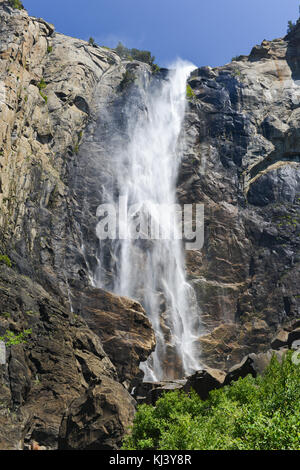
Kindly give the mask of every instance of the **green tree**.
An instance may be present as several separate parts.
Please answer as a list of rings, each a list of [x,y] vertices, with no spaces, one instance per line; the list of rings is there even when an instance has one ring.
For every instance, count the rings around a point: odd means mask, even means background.
[[[288,21],[287,33],[288,33],[292,32],[296,25],[291,21],[292,20]]]
[[[20,0],[9,0],[10,5],[12,8],[21,10],[25,8],[24,7]]]
[[[292,358],[292,352],[289,352],[281,363],[274,357],[264,375],[255,379],[250,375],[226,387],[211,392],[208,400],[202,401],[194,392],[189,395],[180,392],[173,392],[167,393],[157,401],[156,406],[143,405],[139,406],[131,433],[124,439],[123,450],[142,450],[146,449],[163,450],[300,450],[300,366],[293,363]]]

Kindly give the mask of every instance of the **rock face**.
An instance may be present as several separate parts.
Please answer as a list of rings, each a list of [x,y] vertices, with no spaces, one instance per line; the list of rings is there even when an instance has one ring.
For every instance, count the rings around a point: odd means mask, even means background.
[[[35,282],[5,266],[1,266],[0,275],[0,332],[10,331],[17,335],[25,330],[31,329],[32,333],[27,337],[27,342],[7,348],[7,363],[0,366],[0,449],[23,449],[33,440],[49,449],[56,449],[63,424],[62,421],[71,406],[86,397],[94,397],[98,404],[90,410],[88,423],[85,428],[86,432],[90,432],[89,423],[91,427],[96,421],[100,428],[111,428],[111,437],[105,439],[105,448],[115,448],[130,424],[134,413],[134,403],[127,391],[118,381],[117,371],[104,351],[99,339],[80,318],[75,315]],[[118,401],[118,406],[114,406],[114,399]],[[100,448],[104,442],[97,441]],[[100,406],[103,411],[101,415]]]
[[[134,399],[124,393],[124,388],[121,384],[117,384],[109,378],[105,376],[100,384],[87,391],[85,395],[74,401],[64,417],[60,431],[59,448],[66,450],[117,450],[122,443],[122,437],[129,424],[133,421],[134,413]]]
[[[101,110],[100,96],[109,97],[121,81],[126,69],[115,52],[55,33],[53,26],[41,19],[29,17],[26,11],[12,8],[9,1],[0,1],[0,254],[10,257],[0,261],[0,337],[6,332],[18,336],[28,329],[32,330],[26,342],[8,347],[6,364],[0,366],[0,449],[18,449],[40,447],[50,449],[64,448],[81,449],[85,448],[116,449],[134,418],[134,402],[126,388],[140,373],[138,365],[151,351],[155,344],[153,332],[141,306],[136,302],[93,289],[88,290],[90,272],[83,248],[82,231],[76,215],[85,211],[82,202],[83,192],[77,191],[74,177],[79,160],[78,150],[86,126]],[[80,298],[80,305],[73,309],[70,300]],[[103,329],[110,323],[104,335]]]
[[[195,96],[191,97],[185,123],[186,149],[178,183],[178,197],[182,203],[205,203],[205,242],[203,251],[187,252],[187,266],[190,279],[197,293],[207,331],[199,340],[204,363],[212,367],[229,368],[247,354],[266,350],[279,325],[283,323],[287,325],[300,315],[299,277],[300,221],[300,126],[299,113],[300,95],[299,78],[300,24],[285,38],[272,41],[264,41],[261,46],[255,46],[249,56],[243,56],[224,66],[213,69],[205,66],[193,72],[189,82]]]
[[[154,348],[154,335],[143,308],[135,301],[118,297],[90,286],[95,272],[101,278],[101,268],[97,264],[96,210],[103,198],[103,182],[111,177],[108,163],[114,143],[126,131],[122,111],[126,97],[139,101],[139,82],[151,76],[150,66],[142,63],[122,61],[114,51],[56,33],[52,25],[41,19],[29,17],[26,11],[12,8],[8,0],[0,3],[0,255],[0,336],[8,331],[17,336],[28,329],[32,330],[26,341],[8,348],[7,363],[0,366],[0,449],[21,449],[37,445],[52,449],[117,449],[133,418],[134,403],[127,389],[140,384],[141,376],[138,366]],[[300,25],[286,37],[254,47],[250,55],[219,68],[201,67],[188,80],[194,94],[189,99],[184,127],[186,139],[178,183],[178,198],[181,203],[205,203],[205,242],[203,250],[186,252],[188,276],[196,291],[206,333],[198,339],[204,365],[226,371],[247,355],[265,353],[281,324],[288,333],[287,344],[299,340],[299,331],[290,327],[300,315],[299,271],[300,259],[300,90],[299,81]],[[113,276],[113,266],[104,246],[102,251],[107,277]],[[123,83],[126,70],[135,74],[135,82],[129,88]],[[104,116],[109,116],[117,131],[108,136]],[[196,382],[217,379],[210,373],[194,378]],[[286,335],[281,334],[274,346],[285,345]],[[154,80],[166,79],[164,70]]]
[[[72,303],[77,314],[84,318],[87,324],[92,331],[99,335],[105,351],[116,366],[119,378],[121,382],[125,382],[128,388],[132,389],[135,380],[142,376],[139,367],[140,361],[145,361],[154,349],[155,345],[155,340],[153,330],[144,310],[138,302],[129,299],[116,296],[102,290],[89,287],[87,287],[83,290],[77,290],[73,288],[73,296]]]

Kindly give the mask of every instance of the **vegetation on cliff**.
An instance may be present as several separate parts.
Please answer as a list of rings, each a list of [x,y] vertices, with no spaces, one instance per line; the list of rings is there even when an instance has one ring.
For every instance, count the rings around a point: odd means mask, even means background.
[[[10,5],[12,8],[21,10],[25,8],[24,7],[21,1],[19,0],[9,0]]]
[[[293,363],[290,351],[281,364],[274,356],[264,375],[255,379],[249,376],[221,389],[211,392],[209,399],[203,402],[194,392],[189,396],[181,392],[173,392],[167,393],[157,401],[156,406],[141,405],[136,415],[132,432],[124,441],[123,449],[132,450],[158,449],[165,450],[300,450],[300,366]]]
[[[136,48],[129,49],[120,42],[119,42],[116,48],[115,47],[115,52],[123,59],[131,60],[135,60],[149,64],[152,68],[153,71],[156,72],[159,70],[159,66],[155,63],[155,57],[153,56],[152,55],[150,51],[136,49]]]

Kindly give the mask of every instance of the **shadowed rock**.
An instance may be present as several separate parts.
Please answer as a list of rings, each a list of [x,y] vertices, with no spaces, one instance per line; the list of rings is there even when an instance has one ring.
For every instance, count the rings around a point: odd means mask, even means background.
[[[272,349],[277,350],[283,347],[287,347],[288,343],[288,338],[289,334],[288,332],[284,330],[280,330],[273,339],[271,343],[271,345]]]
[[[117,450],[121,445],[124,434],[124,430],[128,430],[133,420],[134,414],[134,407],[135,401],[126,392],[123,386],[115,383],[110,379],[106,377],[100,377],[100,384],[87,391],[85,395],[74,401],[68,410],[62,421],[59,439],[59,449],[64,450]]]
[[[222,387],[226,375],[223,371],[215,369],[208,368],[197,372],[192,376],[188,377],[187,382],[183,387],[184,391],[188,392],[192,389],[196,391],[196,392],[202,400],[206,400],[208,398],[210,391],[217,389]]]
[[[126,383],[128,387],[136,379],[143,375],[139,368],[139,364],[147,359],[155,347],[155,339],[153,330],[144,310],[138,302],[130,299],[112,294],[100,289],[89,287],[80,290],[73,287],[73,304],[76,313],[81,315],[86,321],[91,330],[98,335],[101,340],[104,349],[117,369],[120,381]]]

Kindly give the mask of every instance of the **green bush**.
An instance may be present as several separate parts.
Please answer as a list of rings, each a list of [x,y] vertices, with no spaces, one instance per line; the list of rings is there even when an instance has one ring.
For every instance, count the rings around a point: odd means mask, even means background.
[[[5,264],[9,267],[11,268],[12,267],[12,263],[10,259],[7,255],[0,255],[0,264]]]
[[[296,25],[296,24],[291,21],[288,21],[287,33],[289,33],[293,31]]]
[[[20,0],[9,0],[10,5],[12,8],[21,10],[25,8],[24,7]]]
[[[5,342],[6,346],[10,346],[15,345],[27,343],[26,337],[27,338],[30,334],[31,336],[32,330],[28,329],[18,334],[16,334],[9,330],[6,330],[5,335],[0,337],[0,341],[1,341]]]
[[[132,71],[128,70],[123,74],[122,82],[121,80],[119,87],[121,91],[122,91],[135,81],[136,77],[134,73]]]
[[[186,96],[188,100],[190,100],[194,98],[196,96],[194,92],[189,84],[187,84],[186,89]]]
[[[39,92],[41,96],[47,104],[48,99],[47,95],[45,93],[44,94],[42,90],[44,90],[47,86],[46,82],[45,81],[43,77],[40,82],[37,85],[39,89]]]
[[[150,51],[136,49],[136,48],[129,49],[120,42],[119,42],[116,48],[115,47],[115,51],[122,59],[131,60],[135,60],[146,63],[150,65],[154,73],[157,73],[160,69],[158,65],[154,63],[156,57],[152,56],[152,55]]]
[[[43,77],[41,80],[37,85],[40,91],[46,88],[47,86],[46,82],[45,81]]]
[[[147,449],[162,450],[300,450],[300,366],[292,363],[291,356],[292,352],[289,352],[281,364],[274,357],[264,375],[255,379],[249,376],[221,389],[211,392],[208,400],[202,401],[193,391],[189,396],[181,392],[173,392],[167,393],[157,401],[156,406],[142,405],[138,407],[131,434],[124,439],[123,450],[143,450]]]
[[[88,43],[89,41],[89,44],[93,46],[94,44],[95,46],[95,41],[93,37],[90,37]]]

